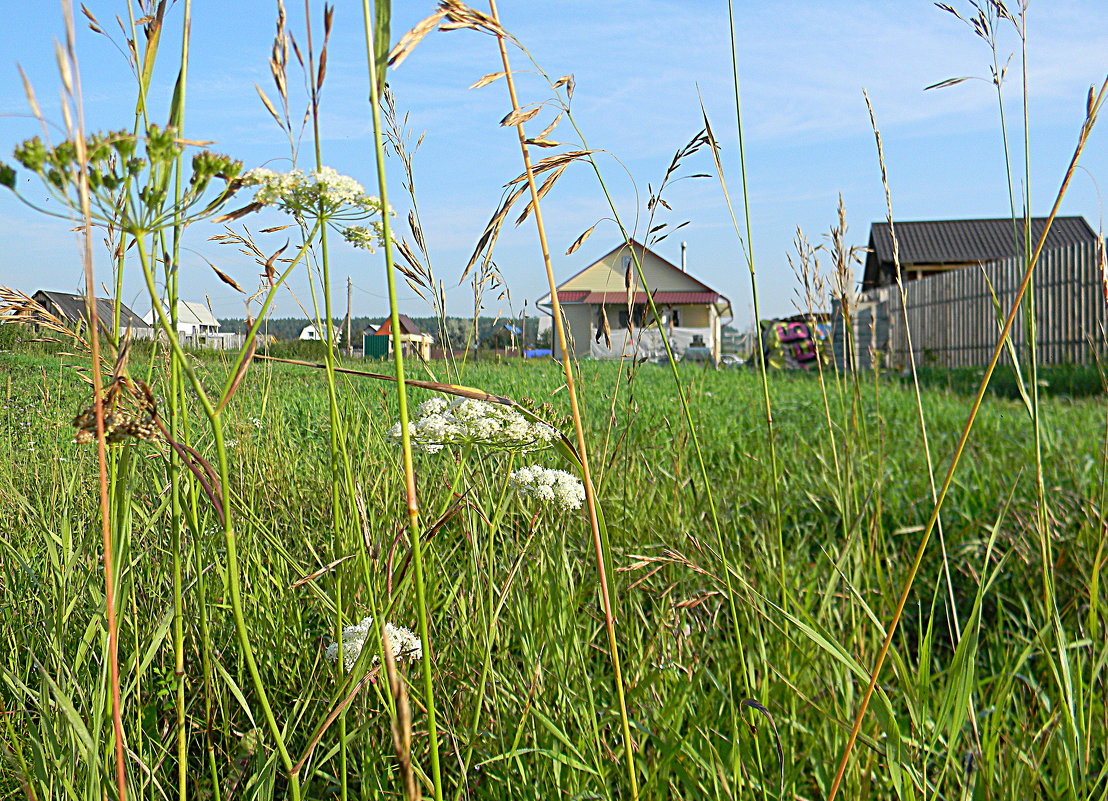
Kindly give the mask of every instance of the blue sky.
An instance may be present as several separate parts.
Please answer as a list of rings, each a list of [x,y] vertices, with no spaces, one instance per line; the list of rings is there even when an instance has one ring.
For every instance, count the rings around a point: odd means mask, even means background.
[[[884,139],[896,217],[903,220],[1005,216],[1008,204],[995,89],[980,79],[925,93],[923,87],[954,76],[987,76],[991,53],[969,29],[924,0],[759,3],[738,0],[736,14],[754,253],[764,316],[792,312],[797,284],[786,261],[797,225],[817,243],[834,221],[839,193],[845,198],[851,242],[864,247],[870,223],[884,218],[884,198],[862,88],[869,90]],[[724,169],[742,215],[726,3],[689,0],[500,0],[501,19],[550,75],[575,74],[573,111],[590,147],[603,150],[600,165],[623,217],[643,220],[648,185],[658,186],[672,155],[701,128],[698,88],[723,148]],[[516,133],[497,124],[510,108],[503,80],[474,91],[467,86],[500,67],[494,39],[471,31],[432,33],[389,78],[414,135],[426,134],[415,161],[416,190],[435,270],[446,281],[450,312],[469,314],[471,293],[456,281],[506,182],[521,171]],[[195,3],[186,137],[208,140],[250,166],[288,167],[288,144],[255,95],[255,82],[273,95],[267,62],[274,32],[275,2],[216,3]],[[1108,5],[1099,0],[1036,0],[1029,9],[1031,192],[1034,214],[1047,213],[1076,141],[1088,88],[1108,73]],[[323,162],[375,187],[360,3],[338,4],[323,103]],[[690,224],[660,244],[658,253],[676,262],[686,240],[690,272],[731,298],[739,326],[751,320],[750,289],[742,256],[717,180],[680,181],[664,197],[672,208],[663,221]],[[27,108],[16,64],[27,70],[48,118],[60,118],[53,40],[63,35],[61,10],[5,2],[8,32],[0,68],[0,157],[9,160],[12,146],[39,131]],[[72,226],[31,213],[6,193],[0,196],[0,284],[74,291],[81,278]],[[583,167],[568,172],[543,203],[557,278],[565,279],[613,247],[619,232],[605,221],[575,255],[561,255],[579,233],[609,214],[593,174]],[[125,59],[111,42],[80,25],[78,47],[89,128],[129,127],[135,88]],[[531,221],[503,233],[495,258],[511,292],[512,305],[487,297],[485,313],[514,314],[547,291],[534,227]],[[386,313],[383,258],[338,246],[332,256],[337,308],[345,308],[345,276],[353,277],[355,315]],[[1061,213],[1083,215],[1097,228],[1103,213],[1099,187],[1108,184],[1108,118],[1094,134]],[[218,316],[242,316],[241,296],[219,282],[199,257],[185,257],[181,282],[188,299],[208,298]],[[257,283],[251,260],[205,241],[218,227],[207,223],[192,227],[189,244],[249,288]],[[181,3],[171,9],[153,95],[154,116],[164,116],[175,74]],[[432,9],[432,2],[395,2],[393,40]],[[1018,52],[1008,82],[1010,134],[1020,151]],[[397,162],[389,162],[390,200],[402,215],[407,211]],[[130,275],[124,294],[140,314],[148,309],[137,275]],[[86,3],[109,31],[122,3]],[[534,76],[519,78],[524,103],[548,96]],[[290,3],[290,30],[304,43],[302,6]],[[687,162],[685,172],[713,172],[710,157],[705,152]],[[426,314],[423,302],[405,290],[402,311]],[[1018,39],[1005,29],[1001,54],[1018,50]],[[276,314],[298,314],[294,300],[283,295]],[[552,138],[572,143],[570,127],[563,122]],[[258,215],[246,222],[259,229],[278,220]],[[553,115],[543,114],[528,126],[536,134]],[[291,287],[306,302],[308,285],[299,279]],[[514,68],[527,68],[522,54],[512,53]]]

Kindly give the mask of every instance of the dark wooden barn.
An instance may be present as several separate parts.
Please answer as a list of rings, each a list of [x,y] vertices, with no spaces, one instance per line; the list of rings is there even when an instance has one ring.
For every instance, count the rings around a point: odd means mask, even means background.
[[[875,357],[882,366],[902,368],[908,364],[908,330],[917,365],[978,366],[987,364],[999,335],[997,303],[1006,313],[1012,304],[1025,269],[1023,220],[980,219],[894,223],[905,294],[903,301],[897,286],[893,244],[888,223],[872,224],[861,292],[854,298],[849,330],[840,305],[834,303],[833,340],[837,364],[850,369],[866,369]],[[1088,363],[1105,349],[1105,294],[1102,240],[1082,217],[1058,217],[1050,227],[1033,280],[1037,326],[1038,354],[1041,363]],[[1046,219],[1031,219],[1031,240],[1034,247],[1042,236]],[[1012,334],[1017,348],[1024,348],[1022,325]]]
[[[904,282],[942,273],[948,271],[1021,255],[1024,251],[1024,220],[998,219],[953,220],[896,222],[894,227],[899,248],[899,260]],[[863,291],[896,283],[892,235],[887,221],[871,225],[862,287]],[[1096,243],[1097,235],[1083,217],[1055,217],[1043,249],[1048,251],[1084,242]],[[1045,226],[1046,218],[1031,218],[1031,242],[1037,243]]]
[[[87,328],[87,309],[85,296],[76,294],[46,290],[38,290],[31,298],[41,306],[65,322],[73,329]],[[153,335],[153,327],[121,302],[120,307],[120,325],[123,330],[130,329],[132,337],[136,339],[150,339]],[[109,330],[114,319],[115,309],[114,301],[110,299],[96,298],[96,312],[103,330]]]

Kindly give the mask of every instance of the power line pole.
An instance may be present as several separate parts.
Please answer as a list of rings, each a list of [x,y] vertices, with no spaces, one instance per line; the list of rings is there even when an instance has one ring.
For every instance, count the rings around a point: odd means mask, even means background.
[[[522,360],[526,358],[525,352],[527,347],[527,305],[528,301],[525,299],[521,317],[521,327],[519,356]]]
[[[352,314],[351,310],[352,302],[352,281],[348,275],[347,288],[346,330],[347,354],[349,357],[353,357],[353,342],[351,334],[352,322]]]

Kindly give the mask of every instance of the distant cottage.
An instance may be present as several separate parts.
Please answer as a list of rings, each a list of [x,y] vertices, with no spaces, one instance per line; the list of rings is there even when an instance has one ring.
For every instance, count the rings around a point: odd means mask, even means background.
[[[424,360],[429,360],[431,356],[431,346],[435,340],[432,336],[421,331],[417,325],[406,315],[399,314],[399,337],[403,355],[407,357],[416,356]],[[374,331],[367,330],[363,337],[363,353],[366,358],[387,357],[393,353],[392,321],[391,317],[387,319]]]
[[[903,369],[909,362],[908,330],[916,364],[952,367],[986,365],[991,358],[1000,331],[995,303],[1008,313],[1025,271],[1024,220],[998,219],[896,222],[894,227],[905,294],[903,309],[896,278],[892,236],[887,222],[872,224],[861,290],[846,315],[838,302],[833,303],[832,337],[836,363],[844,369],[868,369],[876,356],[881,366]],[[1096,359],[1103,345],[1106,314],[1101,265],[1103,241],[1082,217],[1055,217],[1035,270],[1033,282],[1039,361],[1044,364],[1088,363]],[[1030,219],[1032,249],[1037,245],[1046,225],[1046,218]],[[1022,359],[1025,348],[1023,325],[1016,325],[1012,339]]]
[[[638,281],[631,252],[625,243],[620,244],[557,287],[558,299],[572,339],[573,354],[579,358],[619,358],[623,356],[657,358],[665,356],[658,327],[663,327],[677,355],[693,358],[702,354],[717,362],[720,358],[722,320],[731,318],[731,307],[728,299],[687,272],[633,240],[632,245],[640,258],[647,287]],[[651,292],[661,320],[651,320],[646,290]],[[551,310],[549,293],[537,302],[541,309]],[[632,290],[629,295],[626,284],[630,275]]]
[[[203,349],[233,350],[243,346],[246,334],[220,332],[220,324],[206,304],[177,300],[176,324],[178,341],[182,346]],[[156,324],[154,308],[143,318],[149,323]]]
[[[215,334],[219,334],[220,324],[205,304],[178,300],[177,305],[177,333],[192,337]],[[156,322],[154,309],[150,310],[143,318],[145,322],[153,326]],[[169,310],[165,309],[167,316],[169,316]]]
[[[39,290],[32,295],[33,300],[74,329],[87,330],[88,324],[86,297],[82,295],[46,290]],[[120,301],[119,306],[121,330],[130,329],[130,336],[135,339],[150,339],[153,335],[152,327]],[[108,331],[114,323],[115,303],[112,299],[98,298],[95,300],[97,316],[102,330]]]

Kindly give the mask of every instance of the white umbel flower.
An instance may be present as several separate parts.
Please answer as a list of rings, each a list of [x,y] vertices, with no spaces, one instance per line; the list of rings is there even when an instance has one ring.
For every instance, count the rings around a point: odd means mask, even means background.
[[[372,253],[380,239],[379,232],[363,226],[356,226],[353,225],[343,228],[342,235],[346,242],[355,247],[361,249],[366,250]]]
[[[297,217],[321,219],[340,231],[346,240],[357,247],[370,250],[380,241],[382,232],[379,222],[373,221],[367,226],[343,226],[336,223],[362,220],[381,215],[384,206],[377,197],[366,194],[364,187],[352,177],[341,174],[327,166],[307,174],[298,168],[282,174],[266,168],[255,168],[245,173],[241,179],[244,186],[256,187],[254,202],[266,206],[273,206]]]
[[[438,396],[420,404],[415,420],[409,421],[409,434],[414,448],[430,453],[438,452],[448,445],[477,445],[516,452],[529,452],[547,447],[558,435],[558,431],[547,424],[530,420],[514,407],[467,398],[459,398],[450,403]],[[400,424],[396,424],[389,432],[390,439],[399,440],[401,436]]]
[[[537,465],[532,465],[513,472],[509,477],[509,483],[516,488],[520,495],[533,497],[540,501],[565,510],[580,509],[585,500],[585,492],[583,484],[577,477],[565,471],[550,469]]]
[[[415,662],[422,658],[423,650],[421,639],[412,630],[405,627],[397,627],[390,623],[385,625],[385,632],[388,639],[389,646],[398,662],[406,661]],[[343,661],[345,670],[349,671],[354,665],[363,649],[367,637],[372,633],[373,617],[365,617],[356,625],[348,626],[343,629],[342,636]],[[337,661],[339,648],[338,642],[332,642],[325,651],[325,657],[332,662]],[[373,658],[373,664],[379,660],[376,654]]]

